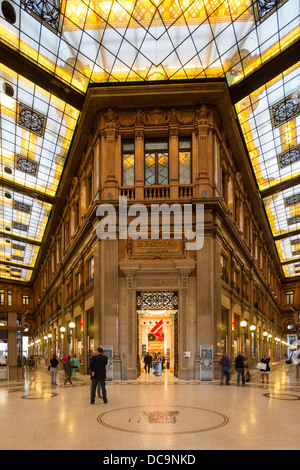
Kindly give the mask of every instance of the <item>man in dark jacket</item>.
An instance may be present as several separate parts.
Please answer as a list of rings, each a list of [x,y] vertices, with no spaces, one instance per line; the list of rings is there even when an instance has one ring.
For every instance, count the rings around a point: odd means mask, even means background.
[[[150,369],[152,361],[152,356],[148,353],[150,352],[147,352],[144,358],[145,369],[145,373],[150,373]]]
[[[89,364],[91,372],[91,378],[92,382],[91,387],[91,404],[94,404],[95,400],[95,395],[98,382],[99,382],[102,390],[102,395],[104,403],[108,403],[107,398],[105,385],[106,373],[106,367],[108,360],[107,356],[103,355],[103,348],[99,347],[96,354],[92,357]]]
[[[236,358],[236,370],[238,375],[237,378],[237,386],[241,385],[240,384],[240,376],[242,376],[242,385],[245,386],[245,376],[244,372],[245,360],[243,356],[242,356],[240,352]]]

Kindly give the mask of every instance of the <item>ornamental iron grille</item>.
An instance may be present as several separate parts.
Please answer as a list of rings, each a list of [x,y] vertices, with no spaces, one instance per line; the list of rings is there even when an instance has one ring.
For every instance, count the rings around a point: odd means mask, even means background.
[[[16,163],[16,169],[24,172],[29,174],[33,176],[36,176],[38,168],[38,164],[30,159],[19,156],[17,156]]]
[[[27,204],[18,201],[14,201],[14,209],[20,211],[30,214],[31,212],[31,206]]]
[[[21,103],[18,103],[18,114],[17,112],[18,119],[18,124],[22,127],[39,136],[43,136],[44,132],[46,119],[44,115],[40,113]]]
[[[24,258],[19,256],[13,255],[12,258],[13,260],[18,261],[23,261],[24,259]]]
[[[22,0],[25,10],[37,19],[43,22],[47,26],[55,32],[59,32],[62,24],[60,12],[61,13],[62,4],[61,0]]]
[[[296,245],[300,244],[300,238],[295,239],[291,240],[290,241],[291,245]]]
[[[291,206],[296,204],[300,202],[300,193],[288,197],[284,199],[286,207],[287,206]]]
[[[262,20],[268,17],[273,11],[276,7],[278,7],[286,1],[278,0],[257,0],[256,5],[256,19],[258,20]]]
[[[295,93],[276,104],[272,106],[271,111],[272,118],[272,122],[274,127],[278,127],[295,117],[300,113],[299,101],[299,97],[298,93]]]
[[[293,258],[295,256],[299,256],[300,254],[300,250],[297,250],[293,252],[292,254]]]
[[[278,156],[279,163],[279,167],[282,168],[296,162],[300,160],[300,146],[298,146],[296,147],[291,149],[286,152],[285,152]]]
[[[12,249],[21,251],[25,251],[25,244],[24,246],[22,245],[16,244],[12,244]]]
[[[12,268],[12,272],[13,271],[20,274],[22,271],[21,269],[17,268],[13,267],[15,268]]]
[[[21,231],[28,231],[28,225],[23,224],[18,222],[13,222],[13,228]]]
[[[295,215],[297,216],[292,217],[287,220],[288,225],[290,225],[295,224],[300,222],[300,215]]]
[[[177,292],[163,291],[158,291],[154,292],[151,291],[147,292],[137,292],[137,310],[148,309],[178,309],[178,296]]]

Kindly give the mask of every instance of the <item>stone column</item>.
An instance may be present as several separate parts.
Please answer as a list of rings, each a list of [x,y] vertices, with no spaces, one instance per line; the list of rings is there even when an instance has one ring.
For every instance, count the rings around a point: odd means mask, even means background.
[[[179,141],[178,137],[179,129],[179,112],[174,109],[169,113],[169,175],[170,195],[170,199],[178,199],[179,195],[179,152],[178,145]]]
[[[7,352],[8,356],[9,374],[9,380],[18,380],[17,361],[17,337],[16,333],[17,327],[17,313],[13,312],[8,312],[8,333]]]
[[[104,199],[118,199],[118,183],[116,175],[116,157],[117,159],[116,150],[116,144],[118,132],[117,118],[114,113],[110,108],[105,115],[105,126],[103,131],[105,139],[105,145],[102,146],[102,158],[103,162],[102,167],[104,181],[103,196]]]
[[[221,343],[221,270],[220,263],[221,247],[217,236],[212,233],[208,233],[204,235],[204,244],[202,249],[196,252],[197,268],[197,327],[197,354],[200,354],[200,345],[213,345],[214,349],[214,361],[218,363],[222,354]],[[218,375],[218,367],[214,367],[214,376]]]
[[[114,378],[121,378],[121,370],[119,350],[119,318],[118,295],[118,240],[100,240],[95,248],[94,296],[94,310],[95,332],[95,347],[102,345],[113,345],[114,374]]]
[[[194,285],[190,276],[189,278],[192,268],[184,269],[180,264],[180,262],[175,262],[175,265],[179,272],[180,279],[179,302],[179,314],[178,318],[179,324],[178,331],[179,335],[178,342],[178,379],[189,380],[195,378],[195,362],[197,354],[197,345],[195,323],[196,325],[196,309],[190,308],[191,303],[195,305],[193,298],[196,291],[193,289]],[[184,357],[184,351],[191,352],[191,357]]]
[[[144,126],[138,122],[135,126],[135,158],[134,162],[135,168],[135,200],[139,201],[144,199]]]
[[[200,109],[196,111],[194,123],[198,146],[198,161],[193,163],[197,166],[196,189],[195,197],[200,197],[205,190],[207,196],[213,196],[214,180],[214,160],[211,128],[213,127],[209,121],[209,109],[203,104]]]
[[[99,134],[95,143],[95,145],[93,155],[94,158],[93,163],[93,170],[92,174],[93,180],[93,195],[96,200],[100,199],[101,197],[101,170],[100,159],[101,139],[101,135]],[[86,183],[87,185],[87,181],[86,179]]]

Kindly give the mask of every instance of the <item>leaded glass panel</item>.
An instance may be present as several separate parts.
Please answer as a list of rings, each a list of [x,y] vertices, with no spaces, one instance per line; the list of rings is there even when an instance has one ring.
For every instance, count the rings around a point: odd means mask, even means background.
[[[145,185],[168,185],[168,170],[169,166],[168,157],[168,139],[160,139],[156,140],[151,140],[145,141]]]
[[[122,144],[122,182],[123,186],[133,186],[135,182],[135,164],[134,145],[134,141],[123,141]]]
[[[148,185],[155,185],[156,181],[155,180],[155,154],[146,154],[145,157],[145,184]]]
[[[179,183],[182,184],[190,184],[191,182],[191,139],[183,138],[182,137],[179,141]]]
[[[159,153],[157,157],[158,163],[158,184],[163,185],[169,184],[168,183],[168,154],[164,153]]]

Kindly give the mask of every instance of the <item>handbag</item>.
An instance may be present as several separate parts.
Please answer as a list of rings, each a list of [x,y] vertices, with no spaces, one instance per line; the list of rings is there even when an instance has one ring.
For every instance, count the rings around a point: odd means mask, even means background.
[[[247,370],[245,376],[245,380],[246,382],[250,382],[251,378],[251,376],[249,370]]]
[[[257,364],[257,368],[261,370],[266,370],[267,364],[265,363],[260,362]]]

